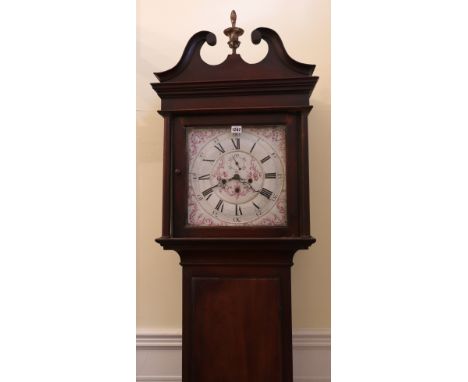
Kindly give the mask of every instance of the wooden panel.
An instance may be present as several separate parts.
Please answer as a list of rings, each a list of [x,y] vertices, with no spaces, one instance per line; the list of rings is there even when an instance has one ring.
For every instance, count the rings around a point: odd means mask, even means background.
[[[190,382],[282,382],[282,356],[280,282],[278,278],[240,278],[194,277],[192,281],[192,328]]]

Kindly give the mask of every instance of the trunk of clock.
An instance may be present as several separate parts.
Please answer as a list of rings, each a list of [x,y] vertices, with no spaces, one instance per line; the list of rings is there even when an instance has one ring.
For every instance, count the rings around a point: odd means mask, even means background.
[[[180,252],[183,271],[183,382],[292,382],[291,298],[290,287],[290,267],[292,263],[293,251],[266,252],[260,251],[245,251],[238,253],[223,249],[218,252],[188,251]]]

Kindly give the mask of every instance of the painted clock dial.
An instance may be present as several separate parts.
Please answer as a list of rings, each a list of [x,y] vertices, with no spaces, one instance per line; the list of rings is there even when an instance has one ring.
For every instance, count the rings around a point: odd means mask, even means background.
[[[231,125],[226,127],[187,127],[187,147],[189,164],[187,224],[191,226],[256,226],[285,226],[287,222],[285,161],[286,157],[285,138],[285,126],[242,126],[240,133],[232,133]]]

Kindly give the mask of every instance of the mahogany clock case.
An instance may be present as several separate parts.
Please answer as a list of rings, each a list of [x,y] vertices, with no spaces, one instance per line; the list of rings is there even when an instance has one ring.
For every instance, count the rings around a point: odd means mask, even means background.
[[[265,39],[269,49],[264,59],[257,64],[247,64],[235,51],[238,46],[236,39],[231,38],[232,52],[221,65],[208,65],[201,59],[200,50],[204,42],[214,46],[216,39],[213,34],[205,31],[199,32],[190,39],[178,64],[170,70],[156,74],[160,82],[151,85],[161,98],[161,114],[164,118],[163,212],[162,237],[155,240],[166,249],[176,250],[180,256],[183,273],[183,324],[182,377],[184,382],[251,381],[292,382],[292,355],[290,270],[294,253],[299,249],[306,249],[316,240],[310,236],[309,209],[308,128],[307,117],[311,109],[309,98],[318,78],[311,76],[316,66],[299,63],[289,56],[276,32],[267,28],[256,28],[251,36],[254,45]],[[286,158],[284,165],[286,180],[287,224],[282,226],[239,225],[195,226],[187,224],[189,176],[187,145],[187,131],[194,128],[228,126],[285,126]],[[231,18],[233,25],[228,31],[238,32],[233,11]]]

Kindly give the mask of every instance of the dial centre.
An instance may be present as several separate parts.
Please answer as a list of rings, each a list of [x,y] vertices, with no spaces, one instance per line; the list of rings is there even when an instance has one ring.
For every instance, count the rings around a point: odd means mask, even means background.
[[[261,163],[252,155],[246,152],[236,150],[233,152],[228,152],[220,156],[214,164],[211,174],[212,183],[221,185],[215,191],[219,198],[227,202],[235,204],[241,204],[249,202],[258,196],[258,192],[262,187],[264,180],[264,172]]]

